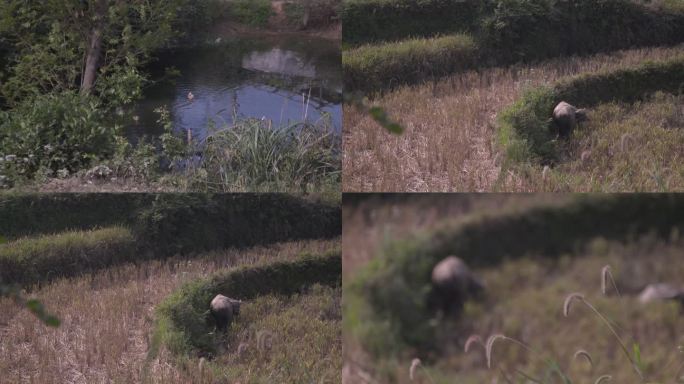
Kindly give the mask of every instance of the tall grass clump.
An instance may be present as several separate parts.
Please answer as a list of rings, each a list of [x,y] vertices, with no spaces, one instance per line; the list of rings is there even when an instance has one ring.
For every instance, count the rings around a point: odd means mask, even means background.
[[[201,153],[201,158],[196,161],[191,160],[182,174],[192,190],[203,190],[211,192],[242,192],[246,191],[259,192],[309,192],[335,189],[341,181],[341,140],[329,121],[322,120],[314,123],[289,123],[276,127],[271,120],[248,119],[240,121],[234,125],[216,130],[200,143],[196,145]]]
[[[317,284],[332,286],[340,286],[342,277],[341,251],[335,250],[323,255],[303,255],[298,261],[272,263],[259,266],[243,267],[216,274],[212,277],[191,282],[182,287],[171,295],[157,307],[157,317],[152,354],[157,353],[162,345],[176,355],[189,357],[194,354],[207,355],[215,355],[218,339],[212,334],[213,324],[208,313],[209,304],[213,297],[220,293],[236,299],[251,300],[260,296],[272,294],[291,295],[301,291],[305,287]]]
[[[34,238],[22,238],[0,245],[0,282],[27,286],[39,282],[72,275],[76,272],[82,272],[100,269],[116,264],[133,261],[138,259],[135,237],[129,229],[122,227],[111,227],[95,230],[66,232],[54,235],[45,235]]]
[[[543,163],[556,162],[558,158],[556,135],[552,128],[550,119],[554,108],[562,100],[582,108],[591,107],[602,103],[615,101],[632,102],[643,98],[657,91],[676,93],[684,91],[684,57],[680,56],[665,61],[657,62],[648,62],[636,67],[607,72],[582,75],[562,81],[550,87],[545,86],[528,91],[520,100],[499,115],[499,142],[504,148],[509,158],[515,162],[536,161]]]
[[[434,79],[456,71],[461,71],[472,68],[476,61],[477,46],[473,37],[467,34],[457,34],[431,38],[419,38],[409,39],[393,43],[374,45],[366,45],[344,51],[342,59],[345,85],[346,89],[362,91],[369,93],[390,89],[399,85],[408,84],[430,79]]]
[[[399,240],[389,243],[379,256],[368,265],[350,285],[347,304],[350,316],[348,327],[370,352],[380,355],[408,348],[427,350],[434,348],[435,330],[430,320],[433,316],[427,305],[431,287],[430,279],[432,268],[447,255],[454,254],[464,259],[469,265],[480,267],[495,264],[505,259],[516,258],[533,253],[553,258],[565,253],[578,251],[587,240],[600,236],[607,239],[624,240],[636,235],[653,232],[662,237],[669,236],[673,228],[684,229],[684,218],[680,215],[663,215],[662,212],[677,212],[684,209],[684,199],[676,195],[629,196],[612,195],[599,197],[581,198],[559,207],[539,207],[520,212],[481,217],[456,225],[446,225],[436,230],[408,239]]]

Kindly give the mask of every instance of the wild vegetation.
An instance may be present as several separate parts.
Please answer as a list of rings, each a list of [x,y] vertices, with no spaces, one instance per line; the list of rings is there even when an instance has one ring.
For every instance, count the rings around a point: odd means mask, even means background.
[[[181,209],[173,206],[173,198],[165,195],[167,209],[151,209],[147,225],[152,229],[147,238],[161,240],[152,250],[166,256],[153,258],[137,253],[129,259],[92,269],[82,268],[77,274],[64,278],[55,275],[36,284],[27,284],[24,291],[9,289],[6,279],[0,282],[0,369],[3,373],[3,381],[14,382],[31,381],[45,383],[110,381],[114,382],[173,383],[261,382],[269,377],[278,377],[280,382],[296,383],[305,380],[329,383],[339,381],[341,365],[340,321],[340,295],[339,228],[335,234],[304,236],[312,240],[297,240],[298,236],[287,229],[291,224],[286,216],[278,217],[277,210],[285,214],[287,207],[274,205],[272,215],[268,213],[266,200],[253,196],[257,209],[244,197],[239,205],[250,211],[252,216],[269,217],[278,222],[276,228],[262,222],[263,240],[222,238],[226,226],[238,235],[241,218],[226,202],[219,199]],[[276,265],[303,267],[317,259],[313,255],[325,255],[337,252],[336,279],[329,273],[316,275],[323,285],[310,284],[309,288],[279,291],[275,288],[268,294],[244,298],[242,314],[225,336],[214,334],[202,317],[197,325],[213,333],[222,354],[213,359],[181,359],[159,344],[155,327],[159,320],[158,306],[170,295],[209,276],[241,276],[241,286],[259,287],[259,282],[247,279],[254,271]],[[43,234],[33,232],[15,233],[12,240],[0,246],[3,250],[22,257],[45,252],[60,253],[72,259],[114,257],[99,231],[105,234],[114,229],[97,229],[97,223],[87,228],[74,219],[70,224],[63,220],[61,229],[54,225]],[[205,218],[206,210],[217,211],[225,220],[220,224],[211,220],[214,231],[191,218],[193,211]],[[184,247],[161,248],[162,241],[167,243],[178,236],[185,237]],[[76,200],[62,196],[61,208],[72,207]],[[303,215],[314,212],[312,226],[319,208],[311,211],[304,205],[297,210]],[[97,253],[87,251],[85,242],[96,243]],[[71,227],[90,232],[82,235],[66,231]],[[174,201],[183,207],[188,201],[185,196]],[[294,222],[306,222],[305,218],[295,216],[290,217]],[[244,344],[239,355],[234,340]],[[138,236],[136,225],[128,224],[132,232]],[[298,276],[313,275],[303,268]],[[81,210],[82,217],[88,217],[88,211]],[[42,244],[54,244],[53,251]],[[56,327],[45,327],[43,320]],[[71,263],[60,263],[66,269]]]
[[[536,201],[533,195],[526,198],[510,196],[468,197],[416,197],[405,201],[367,202],[366,207],[374,207],[370,221],[366,214],[345,204],[345,218],[352,218],[362,228],[344,234],[345,260],[363,248],[353,245],[363,242],[367,262],[345,270],[346,287],[344,304],[345,360],[343,382],[443,383],[519,382],[565,383],[594,382],[603,375],[609,375],[614,382],[681,382],[681,323],[677,320],[682,309],[677,301],[640,302],[636,296],[648,283],[682,284],[675,266],[683,245],[680,237],[682,221],[658,228],[640,220],[637,213],[656,212],[666,220],[678,220],[667,207],[656,207],[658,198],[644,196],[633,199],[630,235],[619,238],[607,233],[604,226],[577,225],[595,234],[581,239],[574,236],[569,226],[564,226],[565,236],[556,237],[554,221],[563,217],[589,220],[593,215],[614,216],[618,197],[585,197],[578,201],[554,202]],[[421,260],[437,261],[449,253],[468,259],[487,286],[484,299],[469,301],[460,317],[452,319],[424,310],[426,286]],[[488,251],[489,259],[459,247],[463,239],[450,243],[460,228],[466,239],[480,231],[497,240],[510,217],[526,217],[527,213],[539,216],[511,226],[506,234],[517,237],[521,249],[498,261],[490,258],[509,253],[492,250]],[[426,221],[430,230],[403,240],[401,233],[425,226]],[[375,300],[378,290],[392,292],[394,299]],[[682,200],[676,196],[660,196],[671,203]],[[534,227],[547,225],[548,229],[537,235]],[[385,236],[366,238],[365,234],[378,232]],[[565,249],[560,241],[578,242]],[[533,208],[520,209],[518,200]],[[404,329],[401,321],[410,321],[411,325]],[[513,214],[496,212],[502,207]],[[544,244],[549,237],[556,246]],[[346,253],[348,243],[352,255]]]
[[[274,162],[270,168],[262,170],[268,179],[278,179],[278,183],[264,181],[260,175],[238,174],[227,179],[215,174],[214,168],[235,162],[234,152],[214,152],[211,157],[197,166],[210,182],[196,182],[196,173],[185,173],[187,163],[204,152],[203,143],[189,143],[162,108],[158,117],[165,133],[141,140],[130,140],[125,131],[126,125],[140,117],[135,114],[135,103],[143,99],[145,90],[159,80],[150,76],[150,65],[162,51],[183,45],[199,44],[216,24],[225,21],[258,25],[274,16],[272,2],[208,0],[196,1],[179,0],[132,3],[101,0],[30,3],[12,0],[0,5],[0,85],[0,188],[40,189],[52,181],[57,189],[76,189],[99,183],[126,190],[269,191],[283,192],[334,189],[341,179],[333,177],[341,171],[338,146],[333,141],[324,143],[309,140],[304,136],[276,141],[258,140],[259,150],[254,161],[270,162],[269,151],[291,159]],[[335,3],[328,1],[296,1],[288,4],[288,15],[299,19],[287,21],[307,28],[334,23]],[[221,131],[235,129],[245,136],[258,137],[266,129],[248,117],[242,117],[229,124],[221,124]],[[287,137],[303,130],[335,134],[329,121],[303,121],[305,128],[296,130],[288,126],[276,130],[288,132]],[[308,168],[290,179],[293,167]],[[321,157],[326,161],[326,170],[319,173]],[[239,151],[245,153],[255,150],[240,146]],[[298,140],[305,143],[299,147],[290,143]],[[310,156],[315,151],[321,156]]]
[[[49,195],[31,198],[0,197],[0,212],[10,226],[13,215],[25,214],[29,217],[43,204],[53,202],[52,212],[43,210],[42,215],[55,214],[66,208],[78,210],[79,214],[64,217],[43,229],[49,233],[36,233],[34,228],[22,238],[18,232],[10,232],[15,239],[0,245],[0,279],[7,284],[16,284],[28,287],[34,284],[136,261],[167,258],[177,254],[191,254],[207,250],[275,243],[279,241],[312,238],[328,238],[336,236],[340,229],[339,209],[333,205],[311,202],[284,195],[253,195],[249,194],[208,196],[204,195],[181,194],[177,195],[153,195],[132,197],[138,204],[123,205],[119,209],[130,209],[115,222],[101,215],[102,221],[94,220],[95,212],[82,210],[94,201],[100,204],[125,200],[113,194],[110,198],[91,195],[64,197]],[[86,218],[83,222],[95,227],[107,222],[108,228],[82,228],[81,219]],[[77,231],[69,231],[74,227],[83,229]],[[79,208],[80,200],[84,204]]]
[[[682,48],[651,48],[630,50],[585,57],[569,57],[549,60],[539,64],[486,69],[478,72],[472,71],[443,78],[438,81],[410,87],[402,87],[372,102],[381,107],[406,130],[401,136],[394,135],[377,126],[373,119],[353,105],[345,106],[344,138],[345,146],[343,185],[344,191],[487,191],[588,190],[612,191],[665,190],[651,184],[601,183],[602,176],[612,171],[607,168],[594,169],[595,179],[582,184],[551,183],[549,174],[563,168],[553,168],[546,172],[546,182],[542,183],[545,174],[543,165],[514,167],[507,160],[506,148],[500,143],[506,143],[505,130],[500,129],[499,114],[512,105],[528,90],[532,96],[536,87],[551,84],[583,74],[590,76],[598,72],[609,72],[629,68],[639,68],[644,61],[664,62],[681,56]],[[648,152],[648,157],[667,158],[668,154]],[[626,163],[612,162],[614,169],[627,169]],[[578,134],[594,124],[590,121],[577,130]],[[675,160],[681,151],[675,150],[669,153]],[[676,190],[677,184],[671,184],[669,190]],[[549,110],[544,122],[551,117]],[[563,178],[573,178],[572,173]],[[642,132],[648,130],[640,126]]]
[[[418,26],[437,16],[412,10],[419,2],[349,1],[349,14],[360,14],[359,9],[383,9],[383,17],[366,11],[366,19],[374,19],[372,26],[407,19],[401,25],[407,28],[402,36],[382,36],[374,26],[357,35],[349,36],[351,45],[344,53],[345,81],[348,88],[362,90],[369,97],[365,103],[382,110],[402,128],[386,132],[355,102],[345,106],[345,133],[344,184],[344,191],[533,191],[542,190],[643,191],[669,191],[678,189],[676,181],[667,185],[635,180],[625,172],[609,177],[612,169],[627,170],[629,166],[622,162],[608,164],[611,169],[594,170],[592,180],[579,183],[566,181],[578,175],[568,173],[559,178],[548,176],[564,167],[559,161],[549,165],[549,154],[557,156],[556,144],[546,126],[554,107],[549,104],[563,100],[581,108],[592,108],[615,101],[631,102],[647,100],[657,90],[677,96],[681,91],[681,69],[673,62],[672,70],[659,81],[651,82],[655,67],[681,55],[681,32],[682,6],[680,1],[655,2],[619,0],[601,1],[562,1],[528,0],[478,2],[480,6],[467,2],[427,1],[429,9],[442,10],[445,20],[458,8],[466,15],[476,15],[437,32],[427,27],[421,32]],[[435,41],[455,33],[470,35],[474,45],[458,69],[448,68],[439,59],[397,60],[388,51],[403,44],[393,40],[419,36]],[[395,78],[382,69],[397,62],[404,63]],[[608,88],[629,77],[634,87]],[[519,118],[523,133],[510,128],[510,118]],[[648,153],[650,157],[678,157],[682,152],[673,151],[666,154]],[[545,102],[527,106],[536,110],[519,108],[531,99]],[[675,45],[670,48],[637,48],[637,47]],[[452,52],[440,51],[438,57],[447,57]],[[601,91],[596,99],[590,99],[597,89]],[[549,89],[555,87],[557,93],[550,97]],[[358,43],[373,43],[356,49]],[[571,85],[571,76],[577,76],[577,82]],[[424,83],[409,87],[400,84]],[[592,77],[599,70],[603,76]],[[367,51],[377,54],[358,55]],[[415,19],[408,20],[413,11]]]

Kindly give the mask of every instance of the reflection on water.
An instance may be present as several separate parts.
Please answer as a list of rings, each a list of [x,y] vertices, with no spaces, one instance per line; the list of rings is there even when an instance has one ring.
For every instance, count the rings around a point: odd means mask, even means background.
[[[166,68],[176,67],[182,74],[173,81],[160,81],[146,91],[144,99],[137,105],[136,113],[139,118],[137,123],[131,123],[128,132],[132,138],[147,134],[159,134],[162,129],[156,122],[158,116],[153,110],[163,106],[169,108],[176,130],[184,132],[191,129],[194,137],[203,137],[212,121],[218,125],[231,124],[234,116],[272,119],[276,125],[303,120],[314,121],[323,118],[330,118],[337,131],[341,129],[341,101],[342,89],[340,49],[337,43],[315,38],[298,36],[283,38],[264,38],[234,39],[209,47],[186,49],[162,54],[151,70],[160,79]]]
[[[244,57],[242,61],[242,67],[248,70],[279,74],[289,76],[295,76],[312,78],[316,78],[316,68],[315,63],[307,61],[304,57],[296,52],[285,50],[278,48],[274,48],[266,52],[252,52]]]

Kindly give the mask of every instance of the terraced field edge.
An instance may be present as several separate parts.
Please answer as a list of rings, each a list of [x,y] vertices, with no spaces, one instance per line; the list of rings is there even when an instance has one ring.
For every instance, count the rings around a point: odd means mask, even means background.
[[[21,238],[23,232],[16,229],[10,230],[12,242],[0,245],[0,279],[4,284],[18,284],[26,287],[56,278],[71,276],[123,263],[166,258],[176,255],[188,255],[215,249],[264,245],[285,241],[332,238],[341,234],[341,212],[339,206],[308,201],[297,197],[279,194],[244,194],[214,195],[172,194],[131,196],[131,201],[116,195],[37,196],[0,196],[0,230],[12,228],[12,219],[30,236]],[[45,223],[32,229],[27,218]]]
[[[213,356],[216,352],[216,336],[211,334],[214,326],[208,313],[209,304],[213,297],[220,293],[233,298],[247,301],[262,295],[273,294],[288,295],[299,292],[304,288],[317,284],[332,286],[341,286],[342,266],[341,252],[338,248],[323,255],[303,255],[299,260],[290,262],[278,262],[257,266],[242,267],[215,274],[211,277],[194,281],[185,285],[169,296],[156,309],[156,323],[150,355],[155,357],[162,345],[178,357],[190,357],[196,355]]]
[[[506,158],[513,163],[524,163],[528,162],[544,164],[555,163],[558,158],[558,143],[555,139],[557,135],[552,131],[550,119],[554,108],[561,100],[582,108],[589,108],[602,103],[618,101],[625,102],[633,102],[658,91],[679,94],[684,92],[684,54],[673,59],[660,62],[647,62],[640,66],[608,72],[582,75],[565,80],[551,86],[544,86],[528,91],[514,104],[499,114],[497,137],[498,143],[506,153]]]

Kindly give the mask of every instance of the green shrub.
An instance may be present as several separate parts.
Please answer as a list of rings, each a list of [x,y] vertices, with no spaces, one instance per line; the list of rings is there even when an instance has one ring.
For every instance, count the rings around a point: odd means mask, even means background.
[[[542,87],[525,93],[521,99],[502,113],[499,119],[499,142],[506,150],[509,158],[517,162],[535,160],[545,163],[557,161],[556,133],[552,131],[549,120],[552,116],[553,110],[559,102],[564,101],[581,108],[591,107],[601,103],[617,101],[632,102],[658,91],[663,91],[676,94],[684,91],[684,56],[666,61],[655,63],[649,62],[637,67],[610,72],[581,75],[558,83],[552,87]],[[521,146],[525,148],[526,157],[515,156]]]
[[[467,54],[467,65],[443,65],[449,62],[450,51],[400,58],[408,64],[403,66],[391,62],[395,58],[381,45],[352,49],[342,55],[346,90],[371,92],[388,89],[398,84],[408,84],[477,67],[509,65],[518,62],[529,62],[561,56],[584,55],[644,46],[677,44],[684,41],[684,8],[672,6],[647,6],[628,0],[491,0],[483,1],[431,0],[348,0],[343,5],[344,43],[354,46],[359,43],[433,36],[438,33],[463,32],[473,36]],[[434,40],[409,40],[409,42],[433,43]],[[399,49],[401,43],[392,43],[390,51]],[[388,70],[399,70],[390,75]]]
[[[118,133],[116,128],[109,125],[100,109],[99,104],[95,99],[71,91],[60,94],[48,94],[25,102],[10,112],[1,113],[0,118],[0,157],[5,159],[0,165],[0,176],[7,176],[10,180],[23,178],[32,179],[38,170],[45,170],[51,174],[64,170],[70,173],[91,165],[93,162],[111,155],[114,148],[114,140]]]
[[[623,241],[649,232],[666,239],[675,230],[681,232],[684,228],[684,197],[677,195],[610,195],[579,197],[574,201],[559,207],[540,207],[518,212],[480,217],[457,225],[447,225],[412,239],[391,242],[345,291],[349,298],[344,308],[355,316],[348,324],[361,340],[369,340],[368,350],[378,354],[396,351],[397,347],[405,346],[429,349],[433,346],[434,336],[430,320],[433,315],[427,308],[427,298],[431,290],[430,278],[432,269],[441,259],[452,254],[463,258],[469,265],[478,267],[495,265],[506,259],[522,257],[529,254],[552,257],[580,250],[591,238],[602,237],[609,240]]]
[[[339,237],[341,230],[341,216],[339,207],[309,202],[300,198],[281,194],[225,194],[213,195],[191,194],[174,194],[172,195],[157,195],[150,207],[140,210],[135,226],[137,235],[141,242],[154,249],[155,253],[185,253],[220,248],[249,246],[302,239]]]
[[[425,39],[412,39],[399,42],[380,45],[368,45],[344,51],[342,60],[343,66],[345,89],[359,90],[369,93],[382,90],[390,89],[399,85],[414,83],[423,80],[436,78],[457,71],[473,68],[477,60],[477,47],[472,37],[464,34],[455,35]]]
[[[151,194],[107,194],[103,193],[91,194],[28,194],[0,193],[0,234],[8,239],[43,234],[52,234],[64,231],[75,230],[84,230],[95,227],[105,227],[117,225],[132,225],[137,217],[137,211],[151,204],[155,196]]]
[[[212,325],[207,314],[210,302],[214,296],[220,293],[236,299],[249,300],[262,295],[275,294],[290,295],[315,284],[334,286],[341,286],[342,267],[341,252],[337,250],[322,256],[305,256],[294,262],[281,262],[255,267],[244,267],[217,274],[210,278],[198,280],[185,285],[165,299],[158,307],[153,352],[163,343],[173,353],[186,356],[194,352],[205,354],[213,354],[216,348],[215,337],[211,335]]]
[[[103,268],[116,264],[133,261],[137,258],[135,237],[131,231],[123,227],[110,227],[102,229],[87,231],[70,232],[54,235],[46,235],[35,238],[23,238],[0,245],[0,281],[6,283],[27,286],[38,282],[42,282],[61,277]]]
[[[543,59],[556,56],[581,55],[636,47],[679,43],[684,40],[684,13],[664,8],[658,10],[644,6],[629,0],[499,0],[488,14],[483,18],[480,39],[484,57],[495,63],[505,63]]]
[[[270,17],[272,16],[272,8],[270,0],[231,0],[228,5],[228,12],[231,17],[242,23],[248,24],[253,26],[262,27],[267,25]]]
[[[479,14],[486,3],[480,0],[345,0],[342,5],[343,41],[347,44],[355,45],[383,41],[393,41],[413,37],[429,37],[439,34],[470,31],[477,29],[476,24],[479,18]]]

